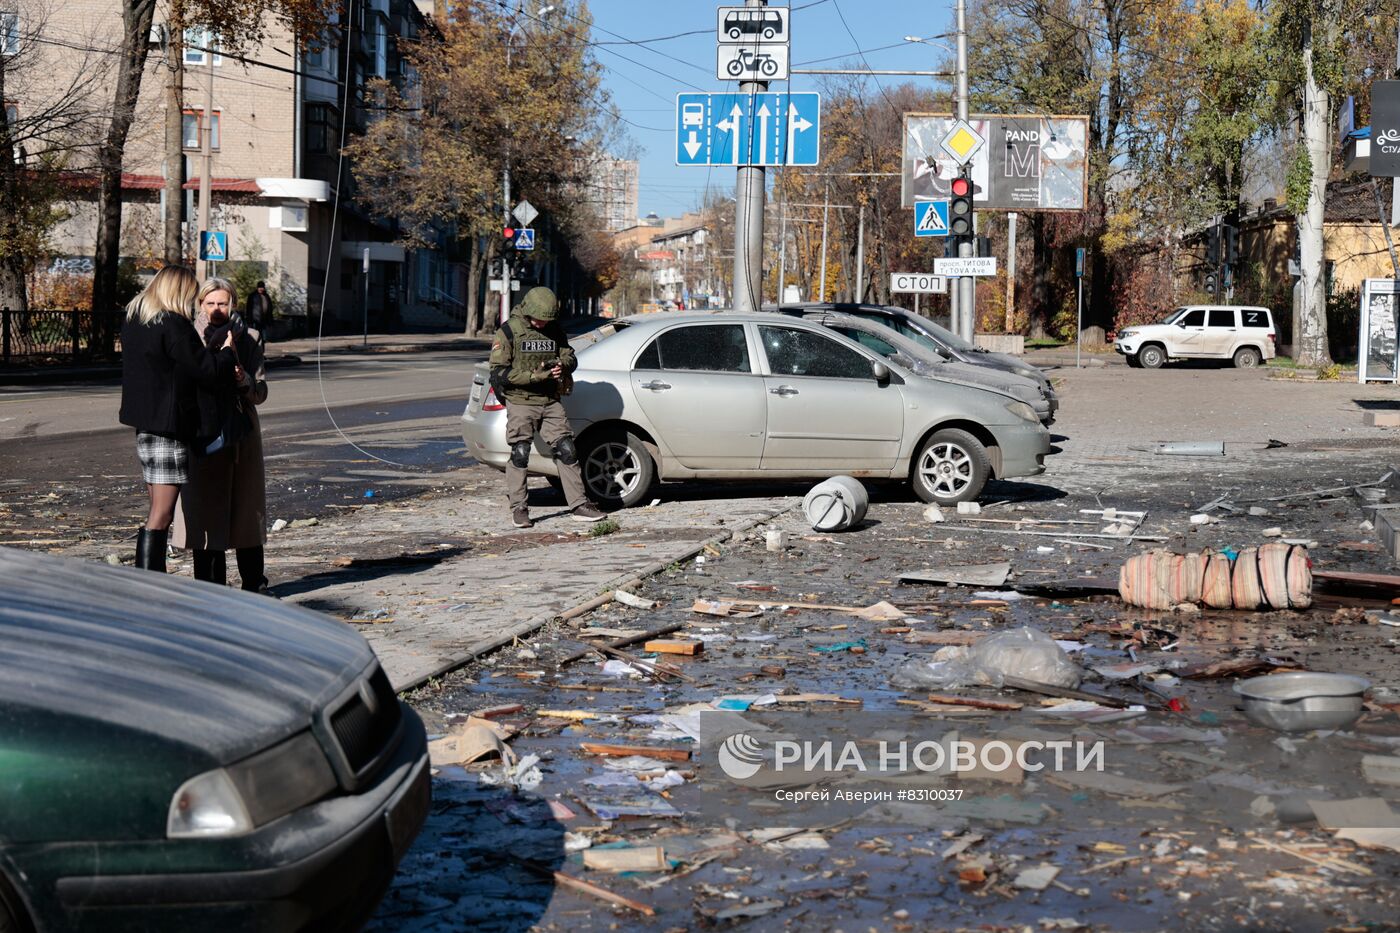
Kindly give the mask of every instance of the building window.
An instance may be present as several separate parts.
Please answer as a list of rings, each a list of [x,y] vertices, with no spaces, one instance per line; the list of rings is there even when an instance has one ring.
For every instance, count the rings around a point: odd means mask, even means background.
[[[184,110],[182,118],[182,147],[187,150],[202,150],[203,110]],[[214,111],[212,119],[212,133],[210,141],[211,150],[220,150],[220,111]]]
[[[307,70],[315,70],[335,78],[338,72],[338,54],[334,46],[327,44],[318,48],[314,48],[308,51],[305,57]]]
[[[373,31],[375,47],[375,75],[381,79],[387,77],[387,25],[383,17],[375,16]]]
[[[18,119],[18,113],[17,106],[13,103],[6,102],[4,106],[6,125],[12,130]]]
[[[9,56],[17,54],[20,48],[20,38],[18,24],[18,12],[0,12],[0,53]]]
[[[338,114],[332,105],[320,103],[307,103],[306,108],[306,144],[308,152],[322,154],[334,152],[338,147],[337,135],[338,131]]]
[[[205,49],[218,49],[220,45],[218,36],[205,27],[185,29],[184,37],[185,47],[183,53],[183,62],[187,65],[204,66],[207,62]],[[215,52],[213,56],[213,66],[222,66],[223,56]]]

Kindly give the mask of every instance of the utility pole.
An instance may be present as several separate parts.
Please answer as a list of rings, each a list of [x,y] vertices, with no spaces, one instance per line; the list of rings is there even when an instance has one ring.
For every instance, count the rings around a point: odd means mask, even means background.
[[[166,52],[170,73],[166,91],[166,131],[163,173],[164,180],[163,257],[166,264],[180,264],[184,258],[183,230],[185,165],[183,127],[184,40],[183,28],[177,18],[173,17],[166,23]]]
[[[830,182],[827,180],[825,192],[823,210],[821,248],[819,290],[819,301],[825,302],[827,298],[827,265],[829,214]]]
[[[1017,229],[1018,213],[1013,211],[1008,213],[1008,230],[1006,304],[1005,329],[1006,334],[1013,334],[1015,326],[1015,288]]]
[[[741,165],[737,170],[735,247],[734,252],[734,310],[753,312],[760,310],[762,298],[762,259],[765,186],[765,168],[760,165]],[[765,92],[769,84],[764,81],[745,81],[740,83],[740,93],[750,95]],[[766,0],[746,0],[746,7],[760,9],[767,5]],[[742,139],[740,147],[746,162],[752,155]]]
[[[777,291],[777,302],[781,304],[785,299],[786,256],[787,248],[787,193],[784,189],[780,228],[779,271]]]
[[[956,106],[958,119],[965,121],[969,118],[968,66],[968,51],[965,18],[965,0],[957,0],[956,7]],[[966,340],[973,341],[975,326],[975,306],[974,277],[963,276],[956,279],[957,304],[954,330]],[[974,239],[968,236],[958,247],[958,257],[971,257],[974,253]]]
[[[213,87],[214,71],[212,42],[205,52],[206,82],[204,108],[202,113],[201,156],[201,175],[200,180],[198,221],[201,232],[210,229],[210,210],[212,171],[212,139],[214,128]],[[202,281],[210,276],[211,263],[202,259],[198,261],[197,274]]]
[[[859,208],[856,268],[856,290],[853,300],[857,303],[863,302],[864,292],[864,241],[865,219],[865,205],[862,201]]]

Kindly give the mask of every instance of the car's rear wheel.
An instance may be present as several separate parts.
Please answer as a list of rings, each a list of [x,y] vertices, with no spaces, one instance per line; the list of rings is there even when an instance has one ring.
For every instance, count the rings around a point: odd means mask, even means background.
[[[1167,359],[1165,351],[1161,346],[1151,344],[1141,348],[1138,354],[1138,362],[1143,368],[1156,369],[1164,365]]]
[[[971,500],[980,494],[991,473],[990,458],[984,444],[965,430],[948,428],[935,432],[922,447],[916,457],[910,479],[916,493],[924,502],[948,504]]]
[[[589,437],[580,463],[584,484],[590,499],[604,507],[625,508],[637,505],[649,495],[656,479],[656,465],[640,438],[630,432],[619,429],[600,432]]]
[[[1233,362],[1235,368],[1255,368],[1259,366],[1261,362],[1261,355],[1257,348],[1251,347],[1242,347],[1234,353]]]

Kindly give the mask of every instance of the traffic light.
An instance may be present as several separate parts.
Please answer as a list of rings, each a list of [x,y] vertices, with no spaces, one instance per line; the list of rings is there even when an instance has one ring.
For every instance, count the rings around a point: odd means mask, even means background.
[[[1238,240],[1238,228],[1231,226],[1226,226],[1224,229],[1224,260],[1226,264],[1232,265],[1238,262],[1239,257]]]
[[[949,232],[954,237],[965,237],[973,234],[973,185],[969,168],[965,165],[958,175],[951,180],[950,190],[952,195],[949,206]]]
[[[1212,297],[1215,297],[1217,292],[1217,285],[1216,274],[1212,272],[1205,275],[1204,280],[1204,291]]]
[[[1221,246],[1221,229],[1218,225],[1213,225],[1208,229],[1207,238],[1206,262],[1210,266],[1216,266],[1220,264]]]
[[[513,245],[518,231],[515,227],[507,226],[503,228],[503,236],[506,246]]]

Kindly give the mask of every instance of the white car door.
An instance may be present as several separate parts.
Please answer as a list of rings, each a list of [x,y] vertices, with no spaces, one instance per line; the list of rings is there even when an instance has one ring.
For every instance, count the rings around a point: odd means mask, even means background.
[[[876,382],[871,369],[875,360],[821,333],[804,328],[767,324],[756,326],[765,360],[768,416],[762,463],[764,469],[825,471],[890,470],[896,465],[904,424],[904,397],[897,384]]]
[[[1213,356],[1227,357],[1232,356],[1239,341],[1240,336],[1236,309],[1228,307],[1216,307],[1208,309],[1205,333],[1203,340],[1203,352]]]
[[[1203,348],[1206,332],[1206,308],[1191,308],[1175,323],[1175,334],[1169,341],[1168,354],[1172,356],[1200,356],[1205,354]]]
[[[698,323],[675,326],[660,333],[639,355],[630,374],[633,392],[649,422],[646,426],[660,438],[681,465],[694,470],[757,469],[763,454],[767,408],[764,380],[755,369],[743,323]]]

